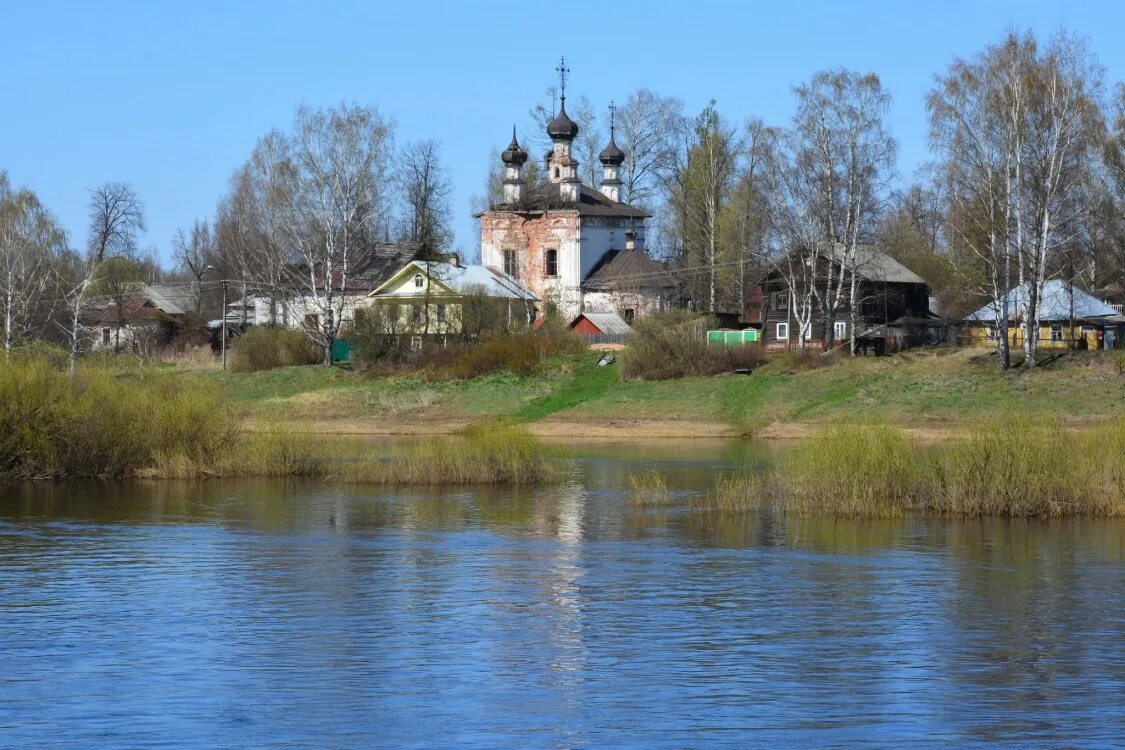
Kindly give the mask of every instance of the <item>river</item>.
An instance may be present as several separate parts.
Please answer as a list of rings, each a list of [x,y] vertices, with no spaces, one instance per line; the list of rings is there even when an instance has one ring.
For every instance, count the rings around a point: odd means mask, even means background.
[[[0,746],[7,748],[734,747],[1120,747],[1125,733],[1125,523],[1119,520],[1014,521],[910,519],[874,522],[778,517],[767,511],[727,518],[682,510],[638,509],[629,506],[627,473],[655,468],[666,474],[674,495],[703,492],[719,475],[769,459],[760,446],[706,442],[672,447],[591,446],[581,451],[567,484],[554,488],[425,490],[343,489],[292,481],[38,483],[0,489]]]

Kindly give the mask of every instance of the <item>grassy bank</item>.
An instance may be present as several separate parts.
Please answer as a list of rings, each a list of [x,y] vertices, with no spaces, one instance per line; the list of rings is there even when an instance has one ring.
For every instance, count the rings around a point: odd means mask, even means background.
[[[429,381],[417,375],[373,376],[319,367],[294,367],[249,374],[211,373],[205,375],[254,420],[283,418],[296,425],[316,423],[346,431],[394,432],[418,424],[438,430],[497,416],[533,425],[536,431],[567,424],[597,426],[613,423],[628,431],[628,421],[702,425],[695,433],[767,435],[779,426],[882,423],[918,429],[956,430],[990,415],[1017,412],[1057,417],[1069,424],[1096,423],[1120,414],[1125,400],[1125,376],[1103,352],[1076,353],[1038,372],[998,372],[993,357],[973,350],[933,349],[879,358],[848,359],[828,367],[806,370],[785,359],[769,362],[749,376],[737,375],[686,378],[652,382],[621,379],[616,366],[597,368],[595,354],[560,359],[543,373],[524,377],[501,372],[467,380]]]
[[[0,363],[0,480],[148,477],[265,476],[313,476],[329,481],[389,484],[507,484],[547,482],[561,477],[562,465],[522,427],[513,424],[490,423],[467,429],[463,435],[437,438],[384,451],[358,441],[317,439],[279,424],[251,434],[240,430],[244,415],[214,381],[151,368],[138,369],[122,366],[123,361],[88,360],[73,374],[48,358],[32,357]]]
[[[709,496],[696,504],[702,509],[737,511],[768,503],[787,513],[882,518],[916,514],[960,516],[1052,517],[1067,516],[1119,516],[1125,514],[1125,468],[1120,459],[1125,453],[1125,419],[1076,432],[1067,430],[1058,419],[1011,415],[993,418],[969,429],[966,438],[936,445],[920,445],[897,428],[885,426],[828,427],[785,451],[775,467],[765,474],[727,478]]]

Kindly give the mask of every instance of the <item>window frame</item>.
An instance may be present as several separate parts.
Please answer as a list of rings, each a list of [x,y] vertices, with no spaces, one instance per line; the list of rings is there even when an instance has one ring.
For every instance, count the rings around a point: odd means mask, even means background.
[[[1056,324],[1051,322],[1049,325],[1049,340],[1052,342],[1060,342],[1064,341],[1064,336],[1063,325],[1060,323]]]
[[[833,326],[833,335],[834,341],[844,341],[847,337],[847,321],[834,321]]]
[[[418,272],[413,276],[414,286],[415,289],[423,289],[425,286],[425,282],[424,275],[420,272]]]
[[[781,341],[789,341],[789,322],[779,322],[775,324],[775,339]],[[784,335],[782,335],[782,331],[784,328]]]
[[[518,279],[518,261],[517,254],[515,249],[505,249],[503,252],[503,259],[504,273],[514,279]]]
[[[545,249],[544,256],[544,276],[550,278],[558,277],[558,250],[554,248]]]

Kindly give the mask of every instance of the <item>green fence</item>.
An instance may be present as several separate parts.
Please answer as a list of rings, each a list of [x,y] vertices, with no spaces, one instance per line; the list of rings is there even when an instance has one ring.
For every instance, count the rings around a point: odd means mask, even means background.
[[[715,330],[707,332],[707,340],[709,344],[720,346],[740,346],[759,342],[760,332],[754,329],[748,329],[744,330]]]

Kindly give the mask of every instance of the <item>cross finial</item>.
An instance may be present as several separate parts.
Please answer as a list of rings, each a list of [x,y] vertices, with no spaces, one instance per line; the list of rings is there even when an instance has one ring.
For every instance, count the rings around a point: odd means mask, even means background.
[[[610,121],[611,139],[613,138],[615,126],[615,117],[616,107],[615,103],[612,99],[609,105]]]
[[[561,56],[559,66],[554,70],[559,74],[560,88],[560,99],[565,102],[565,93],[567,78],[570,70],[566,65],[565,56]]]

